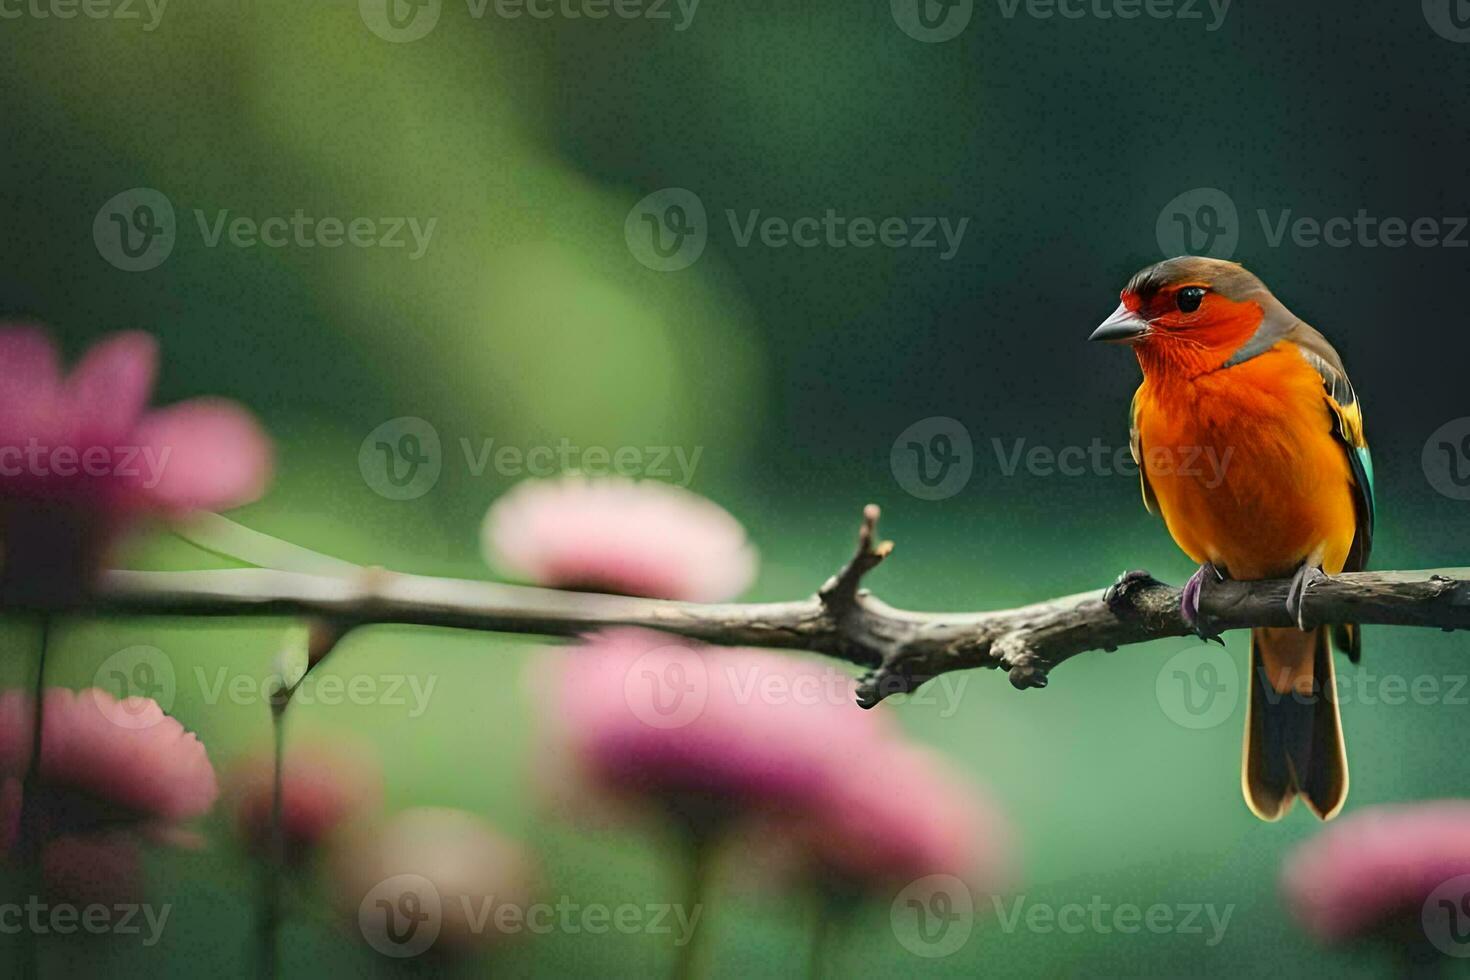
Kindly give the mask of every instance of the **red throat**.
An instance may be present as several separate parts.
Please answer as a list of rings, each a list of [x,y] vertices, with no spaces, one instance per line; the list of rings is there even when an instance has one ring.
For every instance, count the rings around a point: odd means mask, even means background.
[[[1264,318],[1264,309],[1254,301],[1234,301],[1215,293],[1209,294],[1197,313],[1186,315],[1172,309],[1152,311],[1137,297],[1125,292],[1123,299],[1124,304],[1150,318],[1152,330],[1134,346],[1140,365],[1146,375],[1151,377],[1188,379],[1218,368],[1256,332]]]

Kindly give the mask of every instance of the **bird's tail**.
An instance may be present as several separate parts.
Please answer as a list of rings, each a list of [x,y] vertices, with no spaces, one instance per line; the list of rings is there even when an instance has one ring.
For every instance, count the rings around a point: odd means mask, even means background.
[[[1293,628],[1254,628],[1251,633],[1251,692],[1246,724],[1242,785],[1247,806],[1261,819],[1274,822],[1284,816],[1297,794],[1303,797],[1311,811],[1324,821],[1338,814],[1346,799],[1349,782],[1328,626],[1304,632]]]

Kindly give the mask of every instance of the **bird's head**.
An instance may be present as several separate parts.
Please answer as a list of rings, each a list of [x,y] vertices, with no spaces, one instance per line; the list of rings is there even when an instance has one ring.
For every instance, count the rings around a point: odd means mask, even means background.
[[[1206,370],[1219,366],[1251,340],[1268,317],[1291,316],[1257,277],[1237,263],[1204,257],[1182,256],[1154,264],[1135,274],[1122,291],[1118,308],[1092,333],[1089,339],[1134,345],[1147,371],[1151,363],[1187,365]]]

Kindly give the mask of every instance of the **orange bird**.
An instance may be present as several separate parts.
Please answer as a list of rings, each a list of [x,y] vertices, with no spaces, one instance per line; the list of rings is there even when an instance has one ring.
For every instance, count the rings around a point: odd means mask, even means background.
[[[1184,589],[1183,613],[1204,637],[1198,603],[1207,578],[1247,580],[1292,576],[1287,606],[1301,628],[1254,628],[1251,633],[1251,690],[1244,743],[1242,786],[1247,806],[1263,820],[1279,820],[1298,794],[1322,820],[1336,816],[1345,802],[1349,781],[1329,639],[1356,663],[1361,653],[1357,626],[1305,627],[1300,603],[1308,584],[1324,575],[1363,569],[1369,557],[1374,519],[1371,457],[1364,436],[1361,410],[1340,358],[1322,334],[1292,314],[1257,277],[1236,263],[1182,256],[1143,269],[1122,290],[1120,304],[1089,339],[1132,344],[1144,376],[1132,402],[1131,442],[1148,510],[1161,514],[1174,541],[1200,567]]]

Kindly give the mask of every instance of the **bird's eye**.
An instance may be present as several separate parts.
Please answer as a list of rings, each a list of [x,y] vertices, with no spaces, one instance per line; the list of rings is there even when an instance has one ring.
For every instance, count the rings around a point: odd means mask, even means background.
[[[1179,290],[1176,296],[1177,307],[1181,312],[1190,313],[1198,310],[1207,291],[1204,287],[1190,286]]]

